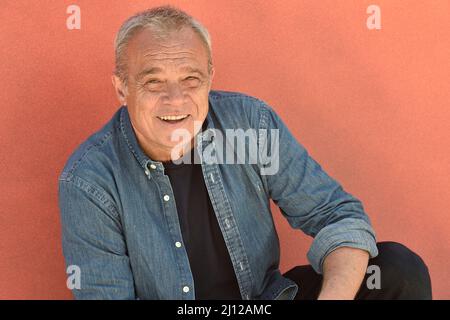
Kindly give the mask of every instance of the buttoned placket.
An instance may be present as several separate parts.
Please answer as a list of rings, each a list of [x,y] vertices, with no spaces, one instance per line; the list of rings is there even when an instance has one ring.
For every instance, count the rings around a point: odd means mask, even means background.
[[[218,158],[206,158],[211,155],[204,154],[203,151],[210,143],[215,149],[214,135],[209,132],[205,132],[201,135],[199,134],[197,138],[197,149],[202,160],[202,170],[206,186],[211,199],[211,202],[221,230],[224,236],[225,243],[231,259],[240,290],[241,295],[244,300],[249,300],[253,281],[247,256],[229,201],[225,193],[219,167],[215,161]]]
[[[191,300],[195,299],[195,290],[193,276],[190,266],[188,255],[183,242],[180,224],[173,191],[168,176],[164,175],[164,168],[162,163],[149,160],[146,166],[145,173],[150,181],[152,178],[158,186],[164,216],[166,220],[173,243],[173,247],[179,268],[177,269],[182,270],[179,276],[180,281],[178,285],[179,287],[179,300]]]
[[[206,187],[210,196],[212,205],[225,241],[235,273],[242,298],[245,300],[251,299],[252,277],[248,259],[229,201],[225,194],[223,184],[218,165],[212,161],[215,159],[203,159],[203,151],[211,142],[214,148],[214,136],[208,133],[202,133],[197,136],[197,145],[199,154],[201,154],[202,170]],[[187,253],[182,243],[182,236],[181,229],[172,188],[169,179],[164,173],[164,168],[162,163],[149,160],[146,165],[145,173],[149,179],[154,179],[158,185],[165,218],[169,227],[169,231],[174,243],[175,256],[182,272],[179,285],[180,289],[180,299],[183,300],[195,299],[195,290],[193,277]]]

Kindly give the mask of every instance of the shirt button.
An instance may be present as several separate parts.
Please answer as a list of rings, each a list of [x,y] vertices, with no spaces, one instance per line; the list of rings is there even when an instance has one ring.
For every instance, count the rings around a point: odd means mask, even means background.
[[[155,168],[156,170],[156,165],[152,164],[151,163],[150,168],[154,170]]]
[[[190,292],[188,291],[190,290],[188,286],[184,286],[183,288],[183,292],[186,293]]]
[[[176,241],[178,242],[175,242],[175,246],[178,248],[180,248],[182,246],[180,242]]]
[[[150,174],[148,170],[145,170],[145,173],[148,177],[149,175]]]
[[[167,202],[167,201],[171,200],[170,199],[169,195],[164,195],[163,200]]]

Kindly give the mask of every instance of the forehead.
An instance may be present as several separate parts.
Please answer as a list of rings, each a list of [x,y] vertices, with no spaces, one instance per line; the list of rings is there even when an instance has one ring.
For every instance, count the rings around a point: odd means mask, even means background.
[[[208,61],[208,53],[205,45],[200,39],[199,35],[189,28],[184,28],[179,31],[173,31],[169,33],[163,38],[159,38],[155,36],[154,32],[148,29],[143,29],[130,40],[127,53],[128,54],[129,73],[138,72],[144,68],[153,67],[157,67],[163,69],[167,67],[182,67],[186,68],[186,65],[194,65],[197,67],[207,67]]]

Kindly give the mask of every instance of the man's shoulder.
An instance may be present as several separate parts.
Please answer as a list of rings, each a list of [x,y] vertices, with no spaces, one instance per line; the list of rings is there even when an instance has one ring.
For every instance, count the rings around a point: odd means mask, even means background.
[[[212,111],[217,118],[226,122],[231,122],[235,125],[240,125],[246,123],[252,127],[257,127],[260,119],[262,110],[267,110],[268,106],[266,102],[259,98],[245,93],[217,90],[211,90],[209,96]]]
[[[121,109],[119,109],[108,122],[82,142],[78,146],[69,156],[59,176],[59,180],[69,180],[74,176],[94,175],[99,170],[98,165],[105,165],[110,162],[114,155],[114,147],[117,143],[117,140],[120,128],[120,115]]]
[[[266,103],[262,100],[254,96],[250,95],[246,93],[233,91],[217,90],[211,90],[209,94],[209,98],[220,103],[220,102],[224,103],[231,102],[241,103],[244,102],[253,103],[257,105],[261,104],[265,104]]]

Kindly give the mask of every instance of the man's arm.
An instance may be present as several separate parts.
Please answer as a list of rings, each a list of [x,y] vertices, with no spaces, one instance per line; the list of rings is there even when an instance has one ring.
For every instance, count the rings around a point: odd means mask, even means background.
[[[368,252],[363,250],[346,247],[341,247],[330,253],[324,260],[323,267],[323,279],[321,291],[318,298],[320,300],[327,300],[354,299],[360,287],[367,269],[369,256]]]
[[[376,245],[375,233],[360,201],[344,190],[340,184],[326,173],[316,161],[310,156],[306,150],[293,136],[278,116],[269,106],[262,104],[260,120],[260,127],[268,130],[279,129],[279,144],[272,150],[278,150],[279,156],[279,168],[277,174],[263,176],[270,196],[279,207],[291,226],[315,238],[308,253],[308,259],[315,271],[325,277],[321,298],[336,296],[349,297],[356,293],[366,269],[368,256],[375,257],[378,253]],[[269,141],[270,145],[270,151],[275,141]]]
[[[80,268],[81,275],[80,288],[72,289],[75,299],[135,299],[134,283],[125,241],[123,237],[120,218],[114,204],[107,194],[81,178],[72,175],[70,180],[59,180],[59,203],[61,215],[63,248],[66,266],[74,265]]]

